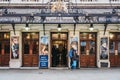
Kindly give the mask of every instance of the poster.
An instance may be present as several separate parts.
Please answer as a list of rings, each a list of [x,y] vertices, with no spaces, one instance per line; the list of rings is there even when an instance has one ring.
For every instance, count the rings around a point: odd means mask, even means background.
[[[46,36],[42,36],[40,40],[40,55],[48,55],[48,37]]]
[[[48,47],[48,37],[46,36],[42,36],[40,40],[40,52],[39,61],[40,59],[39,64],[39,68],[48,68],[48,52],[49,54],[48,50],[49,52]]]
[[[18,59],[19,57],[19,37],[17,36],[12,36],[11,39],[11,58],[14,59]]]
[[[78,37],[71,37],[70,41],[71,47],[72,48],[77,51],[78,49]]]
[[[108,43],[108,38],[106,37],[102,38],[101,38],[100,51],[100,59],[108,59],[108,46],[109,48]]]

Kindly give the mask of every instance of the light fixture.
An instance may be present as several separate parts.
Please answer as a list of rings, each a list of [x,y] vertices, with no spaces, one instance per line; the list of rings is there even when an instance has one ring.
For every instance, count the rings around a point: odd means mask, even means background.
[[[61,31],[61,24],[58,24],[58,31]]]
[[[89,30],[92,31],[93,31],[94,27],[93,29],[93,24],[90,24]]]
[[[30,28],[29,29],[29,25],[30,24],[26,23],[25,29],[27,32]]]
[[[111,38],[109,39],[113,39],[114,35],[115,34],[110,33],[109,37]]]

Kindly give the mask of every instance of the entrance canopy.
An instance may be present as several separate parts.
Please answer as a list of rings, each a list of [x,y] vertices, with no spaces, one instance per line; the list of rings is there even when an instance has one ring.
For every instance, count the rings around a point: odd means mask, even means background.
[[[116,6],[112,7],[111,5],[109,6],[86,6],[82,6],[75,4],[70,3],[64,4],[66,3],[61,2],[61,0],[58,0],[58,1],[54,3],[50,3],[44,4],[40,6],[20,6],[22,7],[14,6],[1,6],[0,9],[0,24],[9,24],[13,23],[18,24],[23,24],[27,23],[34,24],[59,24],[57,23],[64,24],[82,24],[92,24],[90,23],[97,24],[119,24],[120,22],[120,6]]]

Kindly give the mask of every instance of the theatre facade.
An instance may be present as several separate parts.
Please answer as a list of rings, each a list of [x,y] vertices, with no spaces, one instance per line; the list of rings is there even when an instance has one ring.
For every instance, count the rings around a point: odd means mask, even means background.
[[[77,1],[71,0],[49,0],[18,0],[18,2],[15,2],[15,0],[7,1],[1,0],[3,1],[0,1],[0,32],[0,68],[49,68],[47,69],[54,68],[69,68],[70,66],[70,62],[69,53],[71,48],[75,48],[77,55],[77,68],[101,68],[105,67],[109,68],[114,67],[120,67],[120,4],[120,0],[113,0],[109,1],[109,0],[105,2],[100,0],[75,0]]]

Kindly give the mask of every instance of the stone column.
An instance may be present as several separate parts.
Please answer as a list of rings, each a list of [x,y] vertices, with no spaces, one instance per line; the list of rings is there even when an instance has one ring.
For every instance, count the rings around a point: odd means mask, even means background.
[[[70,41],[71,37],[77,37],[78,39],[78,53],[77,53],[79,56],[80,57],[80,51],[79,40],[79,36],[80,32],[76,30],[75,32],[75,36],[74,33],[74,32],[75,31],[71,30],[70,29],[69,34],[68,47],[68,59],[69,57],[68,62],[68,66],[70,69],[70,62],[69,53],[71,46]],[[79,60],[79,69],[80,67],[80,59]]]
[[[44,36],[44,31],[40,31],[39,34],[39,55],[41,55],[40,50],[40,46],[41,48],[40,43],[41,37],[46,36],[48,37],[48,68],[50,68],[50,61],[51,63],[50,59],[51,61],[50,57],[51,59],[50,54],[51,54],[50,47],[50,32],[46,30],[45,33],[45,34]]]

